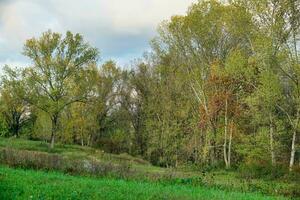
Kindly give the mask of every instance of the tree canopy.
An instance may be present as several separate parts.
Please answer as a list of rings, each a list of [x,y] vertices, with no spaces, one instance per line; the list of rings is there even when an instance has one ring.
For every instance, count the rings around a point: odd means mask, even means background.
[[[233,168],[249,165],[263,167],[283,166],[291,171],[300,167],[300,137],[299,133],[300,113],[300,62],[299,58],[300,32],[300,0],[255,0],[251,1],[239,0],[225,2],[214,0],[193,3],[185,15],[174,16],[160,24],[157,35],[151,42],[151,51],[127,68],[120,67],[113,61],[98,63],[99,51],[84,40],[82,35],[68,32],[64,35],[50,31],[43,33],[40,37],[27,40],[24,46],[23,54],[30,58],[32,65],[23,69],[16,69],[7,67],[1,80],[1,116],[10,135],[19,135],[22,128],[27,127],[24,136],[49,140],[53,149],[55,138],[62,143],[76,143],[100,148],[113,153],[127,153],[140,156],[159,166],[172,167],[188,164],[200,166]],[[40,133],[43,127],[49,131]],[[32,123],[25,126],[29,119]]]

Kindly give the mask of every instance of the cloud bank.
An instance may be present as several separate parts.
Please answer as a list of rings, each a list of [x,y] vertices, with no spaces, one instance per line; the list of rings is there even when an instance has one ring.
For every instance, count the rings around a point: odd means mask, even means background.
[[[167,19],[176,14],[184,14],[187,9],[195,0],[83,0],[7,0],[0,0],[0,66],[5,63],[16,65],[24,65],[30,62],[25,57],[21,55],[23,45],[25,40],[34,36],[37,37],[43,32],[49,29],[55,31],[64,33],[68,30],[74,32],[83,34],[86,40],[99,49],[103,60],[112,59],[116,60],[119,64],[124,65],[136,57],[141,56],[143,52],[149,48],[148,42],[155,34],[157,25],[163,20]]]

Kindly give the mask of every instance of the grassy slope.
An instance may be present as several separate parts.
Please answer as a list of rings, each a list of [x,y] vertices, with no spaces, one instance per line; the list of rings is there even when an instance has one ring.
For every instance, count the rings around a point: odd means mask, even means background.
[[[181,170],[173,171],[169,169],[155,167],[141,159],[124,154],[118,155],[105,153],[99,150],[87,147],[83,147],[75,145],[57,145],[53,151],[49,152],[48,144],[40,141],[31,141],[20,139],[6,139],[0,137],[0,149],[9,147],[14,149],[36,151],[42,152],[55,153],[67,157],[82,159],[91,158],[99,160],[102,162],[110,162],[114,163],[123,162],[130,162],[133,168],[140,174],[138,177],[157,177],[157,174],[164,176],[162,177],[183,178],[187,179],[201,177],[201,183],[196,183],[196,185],[201,185],[207,187],[212,187],[229,191],[249,191],[262,192],[266,194],[278,195],[279,194],[286,194],[286,191],[294,190],[299,187],[300,190],[299,183],[289,182],[284,182],[276,180],[270,181],[260,180],[258,179],[244,180],[240,178],[238,173],[231,171],[215,171],[210,173],[206,173],[204,177],[201,172],[195,171],[191,171]],[[176,179],[174,182],[178,183]]]
[[[131,181],[108,179],[100,179],[84,177],[77,177],[64,175],[60,173],[49,172],[49,173],[30,170],[11,169],[4,167],[0,167],[0,199],[12,200],[25,199],[55,199],[59,200],[74,199],[72,200],[78,199],[82,200],[87,199],[104,199],[108,200],[127,199],[138,199],[136,200],[151,199],[155,200],[162,199],[203,199],[214,200],[218,199],[222,200],[231,199],[249,200],[268,199],[285,199],[283,198],[279,198],[263,196],[261,194],[253,193],[226,192],[224,191],[199,187],[185,186],[173,184],[168,185],[159,183],[154,183]]]
[[[139,158],[133,157],[127,154],[121,154],[119,155],[106,153],[100,150],[88,147],[84,147],[77,145],[67,145],[57,144],[53,150],[50,150],[47,143],[42,141],[31,141],[23,139],[9,138],[10,139],[0,137],[0,148],[11,148],[21,150],[37,151],[42,152],[55,153],[67,157],[82,159],[89,158],[99,160],[105,162],[119,163],[120,162],[129,162],[134,168],[142,173],[164,173],[169,170],[162,168],[156,167],[151,165],[146,161]]]

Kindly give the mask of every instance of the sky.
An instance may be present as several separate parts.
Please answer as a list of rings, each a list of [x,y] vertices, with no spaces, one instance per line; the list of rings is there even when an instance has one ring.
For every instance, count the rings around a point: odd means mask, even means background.
[[[30,64],[29,60],[21,54],[24,42],[28,39],[34,37],[39,37],[41,33],[50,29],[56,32],[64,33],[69,30],[75,33],[79,33],[83,35],[86,41],[100,50],[102,62],[106,60],[112,59],[116,61],[119,66],[127,66],[133,59],[141,57],[144,52],[150,50],[149,41],[155,36],[157,27],[159,23],[170,18],[173,15],[177,15],[184,14],[188,8],[195,0],[0,0],[0,68],[5,64],[17,66],[25,66]]]

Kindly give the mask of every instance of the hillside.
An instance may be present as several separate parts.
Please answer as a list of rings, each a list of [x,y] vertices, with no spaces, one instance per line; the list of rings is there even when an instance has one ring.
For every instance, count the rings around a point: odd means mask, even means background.
[[[59,184],[71,184],[69,180],[76,180],[80,186],[80,180],[83,180],[85,187],[89,187],[90,182],[95,182],[99,187],[107,181],[111,184],[126,184],[121,180],[128,180],[129,185],[140,188],[152,188],[153,192],[150,197],[158,195],[160,190],[174,190],[182,187],[179,192],[174,195],[181,195],[190,187],[196,187],[191,196],[186,199],[192,199],[197,197],[203,190],[208,190],[208,194],[204,193],[209,198],[216,195],[216,199],[221,198],[222,194],[228,198],[236,195],[246,199],[261,199],[260,195],[254,194],[254,196],[246,194],[241,194],[251,192],[262,193],[266,195],[273,195],[298,196],[299,184],[293,180],[288,182],[277,180],[249,179],[242,178],[240,174],[236,170],[228,171],[221,170],[206,172],[184,168],[172,169],[162,168],[153,166],[143,159],[124,154],[119,155],[106,153],[101,150],[88,147],[84,147],[76,145],[66,145],[58,144],[54,150],[49,150],[47,143],[40,141],[32,141],[21,139],[12,138],[8,139],[4,138],[0,138],[0,164],[17,168],[27,168],[46,171],[59,171],[65,174],[95,177],[91,179],[81,178],[71,178],[62,174],[58,174],[50,172],[49,176],[59,177]],[[22,175],[23,179],[19,181],[21,185],[33,179],[37,176],[39,180],[47,179],[47,173],[8,169],[7,167],[2,167],[0,171],[7,173],[5,181],[16,180],[12,177],[25,173],[27,176]],[[24,190],[26,195],[31,192],[36,193],[35,188]],[[93,189],[86,191],[89,193],[96,189],[96,185]],[[49,187],[59,187],[50,183]],[[122,190],[127,190],[124,185]],[[212,190],[207,188],[214,188],[217,190]],[[45,191],[41,187],[40,191]],[[67,191],[66,195],[70,195]],[[65,189],[70,191],[70,188]],[[135,195],[138,195],[138,191]],[[102,178],[99,180],[95,179]]]

